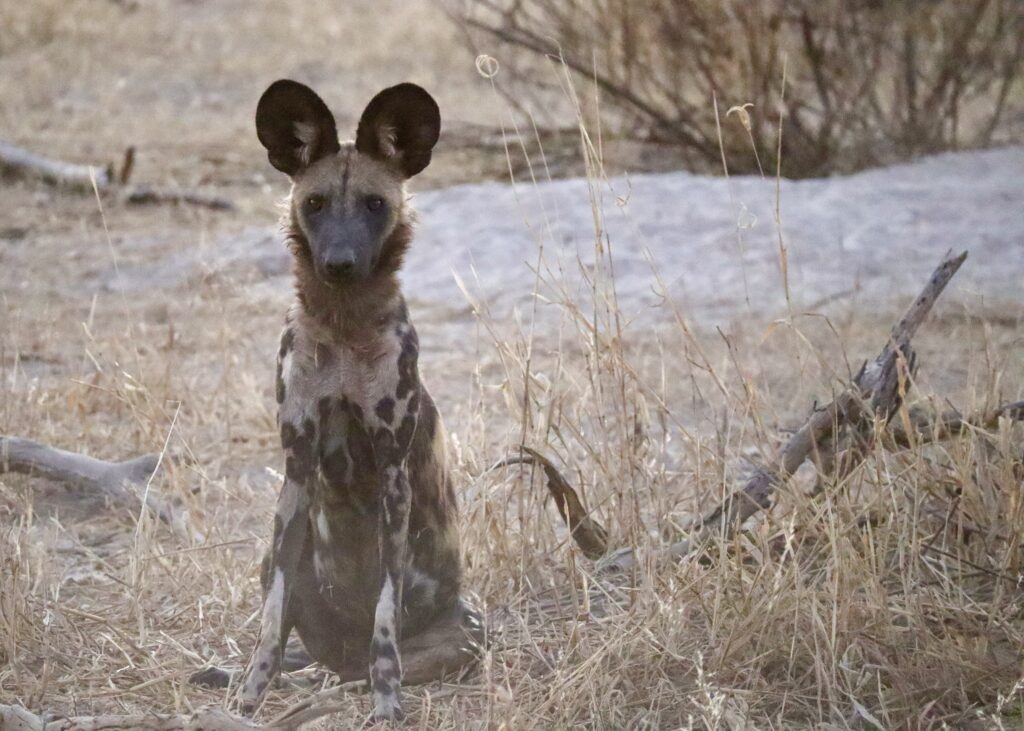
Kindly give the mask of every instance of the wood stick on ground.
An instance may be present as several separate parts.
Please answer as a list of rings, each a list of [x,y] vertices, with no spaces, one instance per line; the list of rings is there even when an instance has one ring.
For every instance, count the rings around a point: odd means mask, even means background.
[[[860,466],[870,453],[882,428],[890,423],[897,410],[904,401],[914,380],[907,376],[895,384],[899,389],[899,394],[870,410],[861,409],[858,414],[851,414],[843,428],[837,428],[835,433],[821,443],[817,443],[810,458],[814,462],[818,474],[812,497],[821,494],[828,484],[840,484]],[[916,373],[916,359],[908,341],[903,351],[907,361],[906,373],[909,377]],[[862,384],[863,370],[854,379],[855,384]]]
[[[76,164],[44,157],[4,141],[0,139],[0,168],[22,176],[38,178],[50,184],[76,189],[82,192],[91,192],[93,177],[99,190],[107,189],[112,183],[113,174],[111,165],[95,166]]]
[[[1000,419],[1005,418],[1011,421],[1024,421],[1024,401],[1003,403],[994,409],[981,411],[968,415],[954,409],[943,412],[921,405],[916,405],[904,411],[903,418],[890,420],[886,430],[880,434],[882,446],[891,452],[963,436],[972,429],[991,430],[998,428]],[[828,482],[835,484],[846,478],[862,462],[873,441],[872,433],[869,440],[858,434],[847,440],[850,444],[847,448],[838,450],[833,439],[829,439],[819,446],[819,453],[813,456],[819,475],[812,496],[820,494]]]
[[[109,731],[134,729],[140,731],[199,731],[203,729],[215,729],[219,731],[293,731],[318,718],[350,708],[339,702],[348,692],[366,685],[366,681],[355,681],[319,691],[296,703],[265,723],[257,723],[253,720],[240,718],[219,707],[206,707],[189,714],[115,714],[67,717],[50,714],[40,716],[18,705],[0,705],[0,731]]]
[[[114,503],[136,507],[144,500],[147,508],[161,520],[171,526],[173,530],[191,543],[200,543],[204,537],[191,526],[188,514],[184,507],[162,498],[152,489],[146,489],[158,467],[160,456],[156,454],[146,455],[122,462],[110,462],[48,446],[28,439],[0,436],[0,474],[10,472],[37,475],[91,495],[106,497]]]
[[[234,208],[234,204],[225,198],[199,191],[184,189],[162,188],[145,185],[133,185],[121,189],[121,198],[125,203],[134,204],[185,203],[217,210],[229,210]]]
[[[940,413],[922,406],[915,406],[907,410],[907,419],[910,429],[900,420],[894,420],[888,430],[884,444],[890,448],[911,448],[918,445],[953,438],[961,435],[972,428],[988,430],[997,428],[1001,417],[1014,421],[1024,421],[1024,401],[1017,401],[1003,404],[992,410],[978,412],[966,416],[955,409]]]
[[[0,140],[0,170],[5,170],[20,176],[38,178],[50,184],[85,193],[92,193],[94,181],[96,189],[103,193],[116,193],[125,204],[184,203],[219,210],[233,209],[233,203],[225,198],[196,190],[163,188],[146,185],[126,185],[134,163],[135,149],[129,146],[119,175],[115,177],[113,165],[95,166],[71,163],[46,157],[7,142]]]
[[[106,731],[136,729],[140,731],[198,731],[202,729],[217,729],[221,731],[267,731],[294,728],[285,726],[262,726],[236,718],[219,708],[202,709],[190,715],[134,714],[64,717],[38,716],[19,706],[0,705],[0,731]]]
[[[776,488],[787,481],[805,461],[844,426],[858,423],[863,416],[876,414],[886,419],[899,407],[902,398],[903,380],[899,370],[901,361],[905,370],[911,359],[910,342],[943,290],[968,256],[965,252],[957,256],[947,255],[933,273],[922,291],[893,329],[889,339],[876,359],[862,369],[852,385],[827,406],[814,412],[797,432],[793,434],[770,464],[758,468],[742,488],[734,492],[701,519],[689,537],[656,552],[656,556],[684,557],[714,535],[735,529],[755,513],[770,507]],[[599,563],[600,570],[628,570],[637,566],[638,558],[634,549],[623,549],[612,554]]]
[[[991,430],[997,428],[1001,417],[1013,421],[1024,421],[1024,401],[1004,403],[994,409],[966,415],[955,409],[941,412],[919,405],[907,409],[901,419],[894,419],[889,422],[887,429],[881,432],[880,444],[889,451],[909,449],[926,444],[963,436],[972,429]],[[863,460],[873,443],[874,433],[864,435],[863,431],[851,430],[856,432],[845,450],[836,450],[834,441],[830,439],[820,448],[820,453],[813,457],[820,473],[812,495],[820,494],[828,481],[835,485],[846,478]]]

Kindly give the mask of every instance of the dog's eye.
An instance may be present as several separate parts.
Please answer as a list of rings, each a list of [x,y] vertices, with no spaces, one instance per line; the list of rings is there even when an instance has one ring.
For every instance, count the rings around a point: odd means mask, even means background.
[[[377,196],[371,196],[366,199],[366,205],[369,210],[379,210],[384,204],[383,199]]]
[[[306,205],[312,211],[317,211],[321,210],[324,204],[324,198],[319,195],[312,195],[307,198]]]

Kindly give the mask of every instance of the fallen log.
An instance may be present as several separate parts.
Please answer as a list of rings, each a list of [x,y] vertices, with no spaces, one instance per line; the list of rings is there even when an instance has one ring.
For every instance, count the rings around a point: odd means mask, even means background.
[[[98,188],[102,190],[107,189],[112,184],[113,170],[111,165],[101,166],[94,166],[71,163],[42,156],[4,141],[0,139],[0,167],[10,173],[27,177],[34,177],[50,184],[79,190],[83,192],[91,192],[94,179]]]
[[[910,342],[943,290],[968,256],[965,252],[957,256],[947,255],[933,273],[922,291],[893,329],[888,341],[874,361],[864,366],[851,385],[824,408],[815,411],[789,439],[770,463],[757,468],[745,484],[700,519],[688,537],[662,549],[656,549],[652,557],[685,557],[712,537],[737,528],[756,513],[771,506],[776,488],[787,481],[805,461],[822,452],[823,445],[840,436],[840,430],[848,426],[860,430],[866,421],[873,423],[876,418],[886,423],[902,402],[913,358]],[[635,549],[620,549],[598,562],[598,570],[630,570],[640,563]],[[867,444],[854,444],[843,469],[852,469],[867,453]]]
[[[137,508],[141,504],[192,544],[202,542],[204,536],[192,526],[187,510],[176,502],[163,499],[150,487],[162,457],[156,453],[120,462],[110,462],[56,448],[31,440],[13,437],[0,436],[0,474],[11,472],[34,475],[65,485],[88,495],[104,497],[113,503]]]
[[[162,188],[146,185],[126,185],[133,167],[135,150],[131,146],[126,152],[119,174],[115,177],[113,164],[97,166],[72,163],[43,156],[0,139],[0,169],[19,176],[39,179],[49,184],[84,193],[92,193],[94,185],[98,192],[116,194],[125,204],[183,203],[219,210],[234,209],[234,204],[228,199],[197,190]]]

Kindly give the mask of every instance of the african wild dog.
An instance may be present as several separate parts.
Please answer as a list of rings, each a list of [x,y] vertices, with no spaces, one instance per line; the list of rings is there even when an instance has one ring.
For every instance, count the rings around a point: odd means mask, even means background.
[[[271,163],[293,180],[283,227],[294,259],[297,299],[288,314],[278,356],[276,391],[281,441],[286,455],[285,480],[277,502],[272,543],[261,572],[264,597],[259,635],[239,691],[243,711],[253,713],[282,668],[320,661],[346,681],[370,677],[376,719],[400,719],[400,683],[422,683],[462,669],[475,660],[484,635],[480,617],[460,597],[460,559],[456,501],[447,467],[446,441],[439,414],[418,373],[418,341],[396,277],[412,235],[412,215],[403,183],[428,165],[441,128],[438,106],[425,90],[408,82],[384,90],[371,100],[359,120],[355,141],[339,144],[333,114],[311,88],[285,79],[268,87],[257,107],[256,128]],[[526,455],[500,461],[495,467],[531,461],[544,467],[550,489],[575,541],[587,556],[598,556],[605,548],[605,531],[587,516],[577,496],[546,458],[523,446]],[[214,667],[191,676],[197,684],[227,686],[232,676]],[[306,649],[293,653],[287,639],[294,628]]]
[[[272,545],[263,570],[264,600],[259,637],[240,690],[243,710],[253,711],[280,670],[283,648],[294,627],[311,656],[348,680],[370,677],[376,719],[400,719],[400,681],[424,682],[461,669],[475,658],[474,646],[482,639],[479,618],[460,598],[460,560],[456,502],[446,464],[445,437],[438,411],[418,376],[418,342],[396,276],[412,234],[412,213],[407,203],[404,182],[427,167],[440,132],[439,107],[425,90],[408,82],[384,90],[371,100],[359,120],[355,141],[339,144],[332,112],[311,89],[292,80],[272,83],[257,104],[256,129],[272,165],[291,177],[292,188],[284,226],[294,261],[297,298],[287,317],[279,352],[276,390],[281,441],[286,454],[285,480],[277,504]]]

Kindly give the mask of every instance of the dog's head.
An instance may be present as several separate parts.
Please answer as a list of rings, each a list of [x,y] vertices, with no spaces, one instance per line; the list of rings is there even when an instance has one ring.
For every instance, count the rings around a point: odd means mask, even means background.
[[[256,131],[272,165],[292,178],[291,225],[304,241],[317,278],[329,286],[340,287],[368,278],[389,260],[388,243],[402,222],[405,202],[404,182],[427,167],[440,132],[440,114],[436,102],[423,88],[407,82],[383,90],[370,101],[359,120],[355,142],[339,144],[334,116],[318,95],[305,85],[291,80],[278,80],[266,90],[259,101],[256,114]]]

